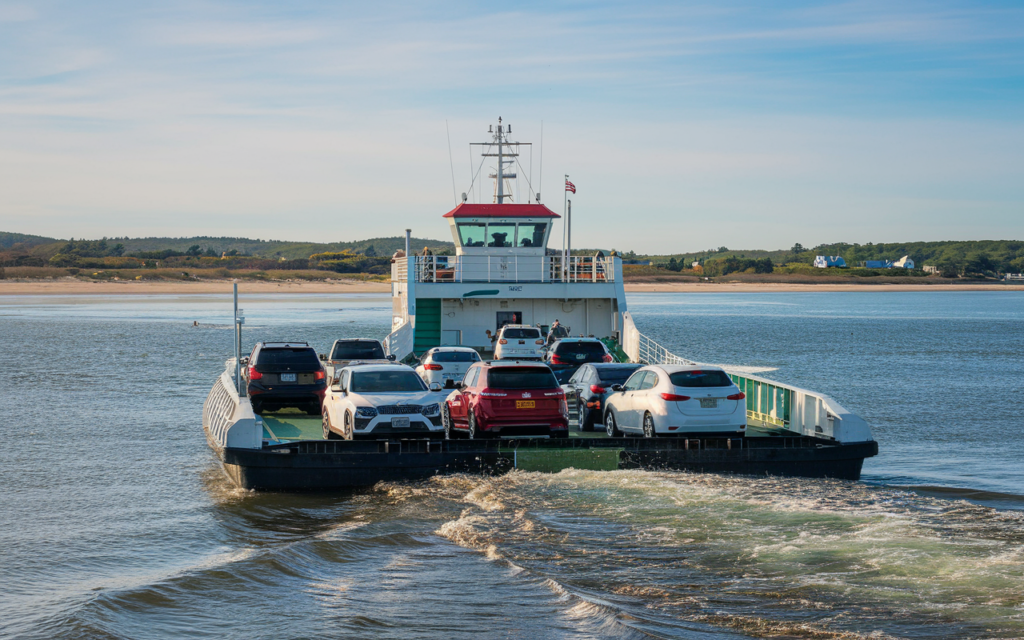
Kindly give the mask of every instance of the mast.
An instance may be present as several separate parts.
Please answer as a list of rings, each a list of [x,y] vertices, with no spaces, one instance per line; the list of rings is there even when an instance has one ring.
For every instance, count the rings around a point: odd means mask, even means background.
[[[498,161],[496,173],[497,183],[497,196],[498,204],[503,204],[504,195],[503,190],[503,141],[502,120],[499,116],[498,123],[497,139],[498,145]]]
[[[504,200],[513,198],[513,194],[505,190],[504,179],[518,179],[518,173],[513,166],[509,172],[505,171],[504,162],[514,163],[519,156],[520,146],[532,147],[532,143],[510,142],[511,126],[503,123],[503,119],[499,116],[497,130],[491,125],[488,132],[493,135],[490,143],[471,143],[471,156],[473,146],[485,147],[481,157],[493,157],[497,159],[497,165],[495,171],[489,177],[495,179],[494,201],[498,204],[504,204]],[[533,193],[532,185],[529,193]],[[496,152],[492,152],[496,146]]]

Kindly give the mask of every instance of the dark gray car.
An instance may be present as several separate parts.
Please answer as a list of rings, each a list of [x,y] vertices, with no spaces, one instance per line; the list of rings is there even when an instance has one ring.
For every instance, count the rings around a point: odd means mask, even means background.
[[[575,421],[580,431],[592,431],[595,425],[600,423],[605,400],[612,391],[610,386],[623,383],[635,371],[644,365],[628,363],[588,363],[581,366],[562,387],[565,392],[571,422]]]

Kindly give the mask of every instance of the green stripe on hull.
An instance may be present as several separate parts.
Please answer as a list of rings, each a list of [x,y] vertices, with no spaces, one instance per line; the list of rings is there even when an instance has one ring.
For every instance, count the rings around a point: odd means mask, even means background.
[[[520,470],[537,472],[554,473],[570,468],[584,470],[605,471],[618,470],[622,449],[566,449],[562,450],[519,450],[512,455],[514,466]]]

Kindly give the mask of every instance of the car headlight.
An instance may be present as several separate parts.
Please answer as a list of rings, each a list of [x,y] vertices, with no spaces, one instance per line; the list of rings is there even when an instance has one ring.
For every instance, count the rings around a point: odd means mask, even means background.
[[[437,417],[440,413],[440,404],[436,403],[424,406],[421,411],[422,415],[429,417]]]
[[[372,418],[378,415],[378,413],[376,409],[372,407],[359,407],[356,409],[355,416],[363,418]]]

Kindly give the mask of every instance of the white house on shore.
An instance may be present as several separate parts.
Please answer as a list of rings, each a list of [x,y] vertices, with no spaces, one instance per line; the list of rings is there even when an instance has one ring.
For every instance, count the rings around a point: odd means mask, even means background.
[[[906,255],[892,264],[893,268],[897,268],[914,269],[915,265],[914,261],[908,256],[910,255]]]
[[[815,257],[813,264],[814,267],[821,268],[835,267],[844,268],[847,266],[844,259],[839,256],[824,256],[820,255]]]

